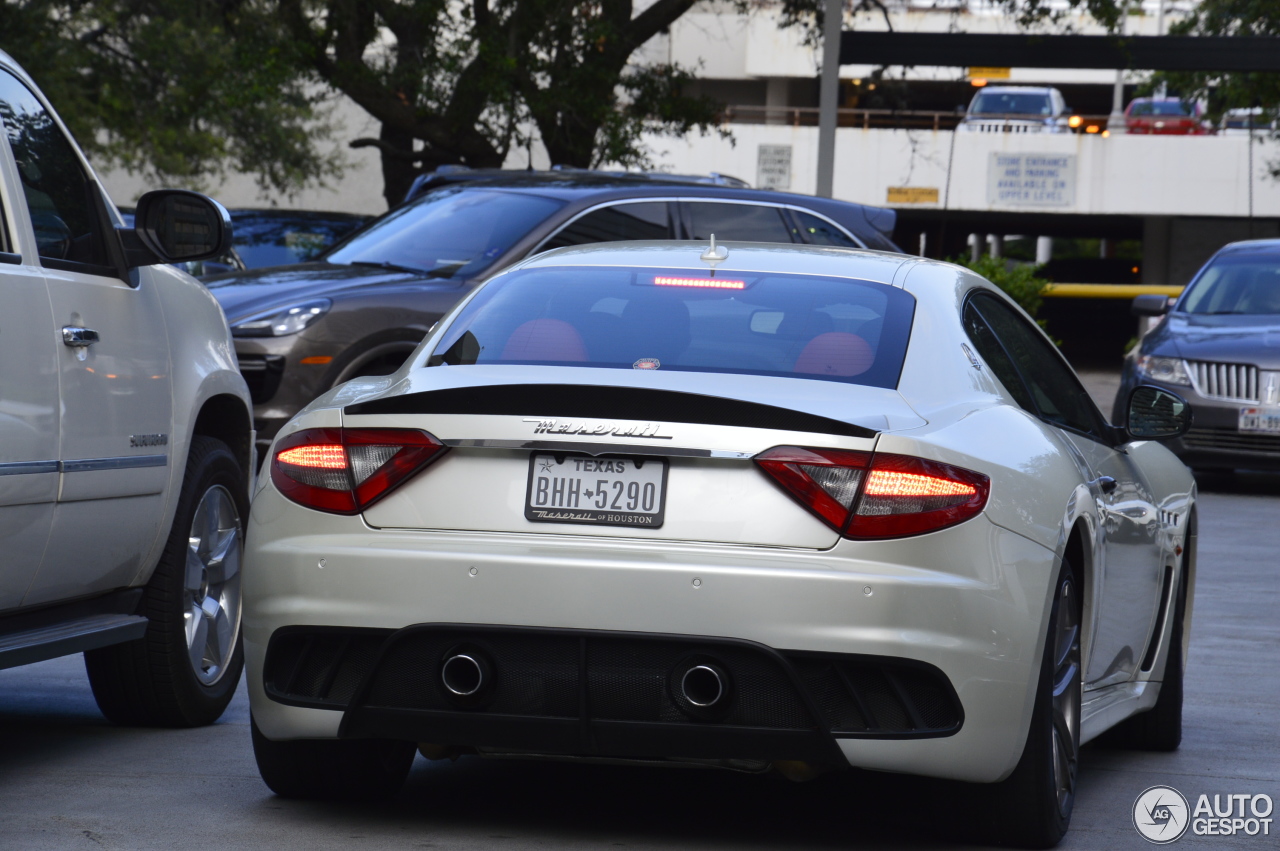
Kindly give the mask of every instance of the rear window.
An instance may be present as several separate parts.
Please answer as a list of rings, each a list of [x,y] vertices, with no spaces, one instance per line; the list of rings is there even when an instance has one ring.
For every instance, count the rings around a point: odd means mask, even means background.
[[[1231,253],[1213,260],[1190,285],[1179,306],[1180,310],[1193,314],[1208,315],[1280,315],[1280,253]]]
[[[796,275],[719,273],[712,277],[705,271],[576,267],[527,269],[495,278],[458,314],[426,365],[522,364],[754,374],[818,379],[889,388],[896,387],[909,336],[916,301],[901,289],[866,281]]]
[[[1163,116],[1191,116],[1192,108],[1190,104],[1179,101],[1151,101],[1147,102],[1134,102],[1129,115],[1136,116],[1156,115]]]
[[[312,215],[264,214],[232,212],[234,246],[248,268],[254,268],[301,263],[313,260],[326,249],[363,224],[367,220],[357,216],[328,218]]]

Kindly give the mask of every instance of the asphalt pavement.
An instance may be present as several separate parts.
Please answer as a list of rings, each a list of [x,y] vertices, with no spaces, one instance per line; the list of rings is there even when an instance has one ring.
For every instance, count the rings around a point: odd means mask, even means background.
[[[219,724],[195,730],[120,729],[105,722],[94,704],[79,656],[0,672],[0,849],[316,849],[575,849],[950,848],[964,844],[958,826],[967,815],[950,794],[950,786],[890,775],[848,772],[804,783],[707,770],[461,759],[455,763],[418,760],[402,793],[386,805],[341,805],[288,801],[274,797],[258,778],[250,746],[244,685]],[[1194,805],[1200,795],[1265,794],[1280,803],[1280,558],[1280,476],[1246,475],[1202,483],[1200,568],[1187,672],[1183,746],[1173,754],[1127,752],[1089,745],[1083,753],[1076,810],[1063,849],[1136,849],[1149,847],[1132,826],[1133,801],[1149,786],[1172,785]],[[1280,847],[1280,813],[1275,813],[1270,836],[1182,836],[1175,847],[1252,851]]]

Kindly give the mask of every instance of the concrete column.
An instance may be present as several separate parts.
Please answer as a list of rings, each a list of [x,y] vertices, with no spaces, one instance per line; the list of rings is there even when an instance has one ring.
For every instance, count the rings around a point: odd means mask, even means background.
[[[766,124],[784,124],[788,123],[785,110],[788,105],[789,79],[784,78],[775,77],[766,79]]]
[[[1035,264],[1042,265],[1049,262],[1052,258],[1053,246],[1053,238],[1046,236],[1037,237],[1036,245]]]
[[[992,257],[999,258],[1003,256],[1003,250],[1004,238],[1002,234],[992,234],[988,236],[990,248],[989,252]]]
[[[1143,242],[1142,282],[1148,284],[1169,285],[1172,218],[1163,216],[1149,216],[1144,219]]]
[[[1124,83],[1124,70],[1117,70],[1113,90],[1113,97],[1111,113],[1108,117],[1107,129],[1110,135],[1122,135],[1127,132],[1124,119],[1124,95],[1123,91]]]
[[[823,63],[821,71],[819,129],[817,166],[816,195],[829,198],[833,196],[834,159],[839,87],[838,71],[843,12],[843,0],[824,0]]]
[[[981,239],[979,234],[972,233],[969,235],[970,257],[971,263],[976,263],[981,254]]]

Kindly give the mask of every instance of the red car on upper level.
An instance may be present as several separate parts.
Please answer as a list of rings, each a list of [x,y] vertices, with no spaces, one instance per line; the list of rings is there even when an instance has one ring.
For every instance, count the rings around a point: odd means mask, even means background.
[[[1137,98],[1130,102],[1125,112],[1126,131],[1131,134],[1168,135],[1207,135],[1214,132],[1212,126],[1204,119],[1202,106],[1195,102],[1171,97],[1167,98]]]

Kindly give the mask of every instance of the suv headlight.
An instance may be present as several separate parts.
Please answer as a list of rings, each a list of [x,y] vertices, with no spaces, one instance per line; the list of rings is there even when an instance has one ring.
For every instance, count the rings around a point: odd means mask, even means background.
[[[307,302],[254,315],[231,326],[232,336],[243,337],[278,337],[299,333],[328,312],[332,305],[330,299],[316,299]]]
[[[1168,384],[1189,386],[1191,383],[1182,358],[1157,357],[1148,355],[1140,355],[1137,364],[1140,373],[1153,380]]]

